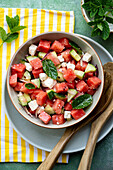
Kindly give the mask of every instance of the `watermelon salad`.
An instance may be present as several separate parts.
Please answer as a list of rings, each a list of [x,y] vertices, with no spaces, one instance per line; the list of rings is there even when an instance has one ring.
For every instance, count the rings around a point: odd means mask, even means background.
[[[85,115],[85,108],[90,106],[92,102],[94,93],[96,92],[102,81],[98,77],[98,68],[91,63],[92,57],[88,52],[83,52],[79,46],[73,42],[66,38],[62,38],[53,42],[46,40],[41,39],[38,44],[31,44],[29,47],[29,53],[24,58],[20,60],[20,63],[12,65],[11,70],[11,75],[9,81],[10,86],[13,87],[17,94],[19,102],[25,109],[29,114],[34,116],[40,119],[43,123],[48,124],[52,119],[52,123],[57,125],[62,124],[73,119],[77,120],[78,119]]]

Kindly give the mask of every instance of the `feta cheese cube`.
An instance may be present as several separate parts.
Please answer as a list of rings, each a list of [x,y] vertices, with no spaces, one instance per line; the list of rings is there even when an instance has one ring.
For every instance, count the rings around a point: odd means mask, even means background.
[[[67,67],[67,63],[65,62],[64,62],[60,65],[63,67]]]
[[[28,105],[32,111],[36,110],[38,106],[37,101],[35,100],[33,100],[29,102]]]
[[[39,76],[40,80],[42,81],[46,80],[48,76],[44,73],[40,73]]]
[[[37,46],[33,44],[29,47],[29,54],[32,56],[34,56],[36,52],[37,48]]]
[[[26,63],[25,61],[26,71],[27,69],[30,73],[32,70],[32,65],[31,67],[30,63]]]
[[[42,86],[45,87],[47,87],[51,89],[57,82],[58,81],[51,79],[53,78],[48,77],[45,81],[42,82]]]
[[[84,61],[89,62],[91,59],[91,54],[87,53],[86,52],[82,59]]]
[[[67,119],[71,119],[71,111],[64,111],[64,118]]]
[[[43,106],[39,106],[36,111],[36,114],[35,114],[37,118],[37,115],[41,113],[44,109],[44,107]]]
[[[75,69],[75,65],[70,63],[69,61],[67,64],[67,69],[71,68],[73,71]]]
[[[60,62],[64,62],[64,59],[61,54],[59,57],[58,55],[58,58]]]

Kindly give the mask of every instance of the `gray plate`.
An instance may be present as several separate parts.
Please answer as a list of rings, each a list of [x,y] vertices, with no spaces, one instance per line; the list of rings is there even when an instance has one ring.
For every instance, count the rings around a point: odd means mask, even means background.
[[[12,124],[13,127],[19,135],[29,143],[34,146],[43,150],[50,151],[52,150],[55,145],[59,140],[63,134],[65,130],[66,129],[57,129],[59,130],[53,129],[47,129],[40,127],[37,126],[31,123],[21,116],[14,107],[10,100],[7,90],[6,85],[5,83],[4,100],[6,113],[9,120]],[[63,153],[70,153],[79,151],[85,148],[90,131],[90,125],[85,126],[87,127],[82,128],[79,132],[75,134],[71,140],[67,145],[64,150]],[[107,50],[100,45],[96,42],[86,36],[78,35],[83,38],[92,45],[93,48],[95,49],[99,56],[103,64],[110,61],[113,61],[112,57]],[[99,141],[105,137],[110,131],[113,127],[113,116],[112,116],[105,125],[101,132],[101,133],[98,140]]]

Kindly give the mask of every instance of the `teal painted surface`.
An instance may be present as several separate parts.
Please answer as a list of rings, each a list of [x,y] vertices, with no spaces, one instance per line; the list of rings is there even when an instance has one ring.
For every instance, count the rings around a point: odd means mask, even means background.
[[[75,33],[78,33],[90,37],[91,31],[92,28],[89,27],[83,17],[81,11],[81,4],[80,0],[70,0],[72,1],[66,0],[47,0],[49,1],[43,0],[20,0],[16,1],[12,0],[0,0],[0,7],[14,7],[23,8],[21,7],[28,8],[37,8],[61,10],[73,10],[75,14]],[[113,170],[113,129],[102,141],[97,144],[93,159],[91,170],[104,170],[108,169],[109,170]],[[70,154],[69,164],[56,164],[54,168],[52,169],[57,170],[64,170],[62,169],[69,170],[77,170],[83,151],[81,151],[79,152]],[[0,163],[0,170],[35,170],[40,163]],[[111,54],[113,57],[113,33],[112,33],[109,38],[109,39],[105,41],[98,37],[92,38],[98,42],[108,50]]]

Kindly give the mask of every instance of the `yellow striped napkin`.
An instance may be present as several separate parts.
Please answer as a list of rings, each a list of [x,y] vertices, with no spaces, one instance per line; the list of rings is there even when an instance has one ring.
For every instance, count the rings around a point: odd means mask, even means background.
[[[9,44],[5,43],[3,45],[0,49],[0,150],[0,162],[39,162],[43,161],[48,154],[48,152],[44,151],[41,150],[34,147],[22,139],[11,126],[11,123],[9,122],[4,110],[4,104],[3,100],[4,90],[6,71],[8,67],[11,57],[14,53],[19,47],[19,46],[29,38],[36,35],[37,34],[49,31],[57,31],[74,32],[74,15],[73,11],[63,11],[47,10],[39,9],[9,8],[0,8],[0,27],[4,27],[5,30],[8,31],[8,29],[6,21],[6,15],[13,17],[18,14],[20,18],[20,25],[24,25],[28,27],[24,30],[20,31],[18,39]],[[58,160],[58,162],[68,163],[68,160],[69,156],[65,154],[62,154]]]

